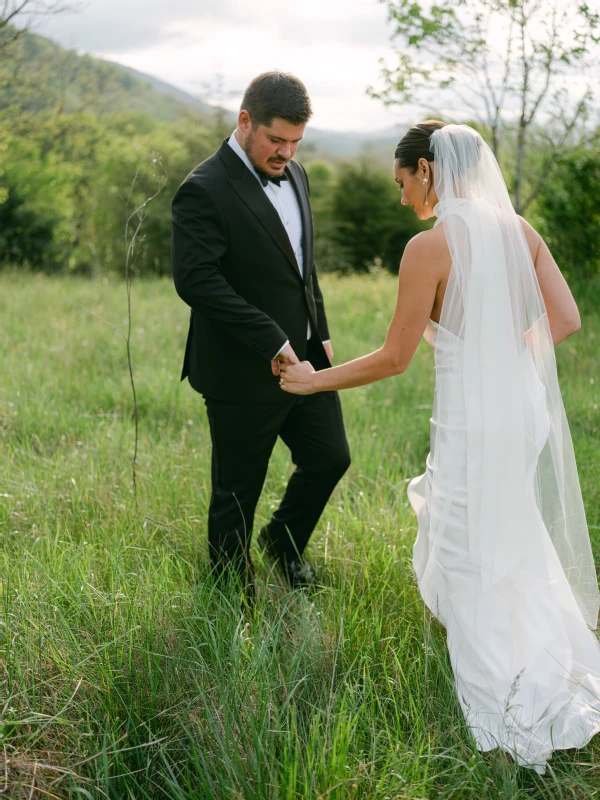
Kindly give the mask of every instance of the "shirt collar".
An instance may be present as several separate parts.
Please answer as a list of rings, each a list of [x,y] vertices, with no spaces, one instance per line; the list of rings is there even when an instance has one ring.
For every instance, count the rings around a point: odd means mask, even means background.
[[[262,186],[262,181],[252,163],[238,141],[235,135],[235,130],[228,139],[228,143],[231,148],[256,178]]]

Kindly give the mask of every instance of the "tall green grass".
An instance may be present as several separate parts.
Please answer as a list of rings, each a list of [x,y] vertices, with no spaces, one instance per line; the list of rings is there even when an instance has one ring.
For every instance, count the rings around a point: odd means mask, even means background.
[[[579,752],[556,753],[545,777],[478,754],[465,727],[455,694],[442,628],[424,612],[409,562],[417,526],[404,493],[408,479],[424,470],[433,387],[432,353],[423,343],[406,375],[342,396],[354,465],[335,493],[311,541],[308,553],[325,587],[313,596],[289,591],[257,553],[259,600],[253,619],[244,617],[237,591],[217,593],[207,576],[206,518],[209,489],[209,435],[201,398],[178,379],[189,315],[167,281],[134,284],[134,364],[140,404],[139,506],[136,511],[131,485],[133,422],[124,341],[111,325],[125,329],[126,289],[120,282],[85,282],[8,274],[0,282],[3,349],[0,394],[0,539],[1,545],[0,666],[0,798],[224,799],[278,800],[363,798],[593,798],[600,793],[600,741]],[[559,367],[595,549],[600,543],[599,345],[600,315],[589,311],[580,334],[558,348]],[[337,361],[361,354],[381,345],[394,306],[395,280],[382,278],[323,279]],[[264,523],[282,495],[291,467],[286,449],[278,444],[257,513],[257,526]]]

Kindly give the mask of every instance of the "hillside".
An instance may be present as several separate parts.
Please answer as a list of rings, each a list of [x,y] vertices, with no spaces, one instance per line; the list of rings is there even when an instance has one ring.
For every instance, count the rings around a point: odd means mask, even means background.
[[[364,155],[388,164],[391,160],[394,147],[408,126],[399,126],[370,133],[332,131],[309,126],[302,148],[304,154],[317,155],[335,159],[349,159]],[[144,92],[149,86],[162,97],[178,102],[188,109],[194,109],[202,115],[211,115],[217,112],[215,107],[180,89],[155,77],[114,62],[106,62],[116,69],[124,72],[134,77],[138,83],[144,84]],[[226,110],[223,115],[234,127],[237,114]]]
[[[134,93],[138,93],[144,97],[149,97],[156,102],[160,97],[159,104],[173,104],[168,107],[172,109],[175,117],[185,111],[193,110],[204,116],[209,116],[215,113],[217,109],[213,106],[190,94],[155,77],[118,63],[102,59],[101,63],[109,66],[117,75],[121,75],[123,83],[127,83],[129,78]],[[232,125],[236,116],[229,112],[225,112],[226,116],[231,118]],[[152,113],[151,106],[148,113]]]
[[[22,107],[33,112],[57,109],[68,113],[83,108],[91,112],[102,113],[119,112],[125,110],[147,115],[162,122],[173,122],[192,111],[207,117],[213,112],[211,107],[171,87],[166,91],[162,83],[120,65],[66,49],[47,38],[30,32],[26,32],[19,38],[17,52],[11,51],[12,59],[0,60],[0,78],[2,85],[0,95],[0,112],[16,101]]]
[[[220,111],[214,106],[160,79],[115,62],[99,59],[64,48],[53,41],[37,34],[25,33],[20,42],[21,53],[27,68],[27,77],[19,82],[20,102],[34,110],[61,107],[68,111],[85,106],[88,110],[100,113],[118,112],[124,110],[144,114],[163,122],[173,122],[191,113],[208,120]],[[371,133],[330,131],[309,126],[300,154],[305,158],[325,158],[329,160],[350,160],[365,155],[388,166],[391,160],[394,146],[406,128],[401,126]],[[15,89],[0,94],[0,112],[14,101]],[[234,112],[224,111],[225,122],[234,126],[236,116]]]
[[[399,126],[370,133],[332,131],[309,126],[301,149],[305,156],[320,157],[337,160],[351,159],[363,155],[386,164],[390,163],[395,145],[406,130],[406,126]],[[149,86],[163,98],[168,98],[181,104],[188,109],[194,109],[204,116],[214,115],[217,109],[194,96],[155,77],[114,62],[107,62],[113,67],[134,77],[138,83],[144,84],[144,91]],[[237,114],[226,110],[223,115],[234,127]]]

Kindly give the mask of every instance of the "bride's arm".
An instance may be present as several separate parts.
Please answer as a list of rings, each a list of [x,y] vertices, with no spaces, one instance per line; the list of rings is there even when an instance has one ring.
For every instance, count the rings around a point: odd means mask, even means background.
[[[397,304],[384,345],[374,352],[341,365],[320,371],[314,372],[308,363],[285,368],[282,387],[285,391],[302,394],[351,388],[369,384],[404,372],[412,359],[431,313],[440,281],[440,248],[435,246],[440,234],[432,235],[434,231],[428,231],[414,237],[405,248],[399,272]]]
[[[545,242],[537,231],[527,222],[521,218],[525,235],[529,246],[543,299],[545,304],[554,345],[558,344],[579,330],[581,325],[579,312],[575,301],[569,288]]]

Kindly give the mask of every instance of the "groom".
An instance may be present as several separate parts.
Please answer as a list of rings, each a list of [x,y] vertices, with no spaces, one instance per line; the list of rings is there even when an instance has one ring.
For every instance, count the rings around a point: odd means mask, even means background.
[[[172,206],[173,235],[172,246],[174,284],[179,295],[192,309],[182,376],[205,398],[212,443],[212,489],[208,521],[209,553],[216,577],[235,570],[250,597],[254,592],[253,571],[249,551],[254,515],[277,436],[286,444],[296,467],[278,509],[260,535],[258,544],[276,561],[292,587],[310,585],[316,578],[303,556],[304,549],[333,490],[351,461],[337,392],[301,397],[288,396],[279,387],[279,365],[309,359],[316,369],[328,368],[333,356],[314,258],[314,237],[307,176],[303,167],[293,159],[313,110],[303,82],[289,74],[270,72],[254,78],[244,94],[236,130],[216,153],[193,170],[177,191]]]

